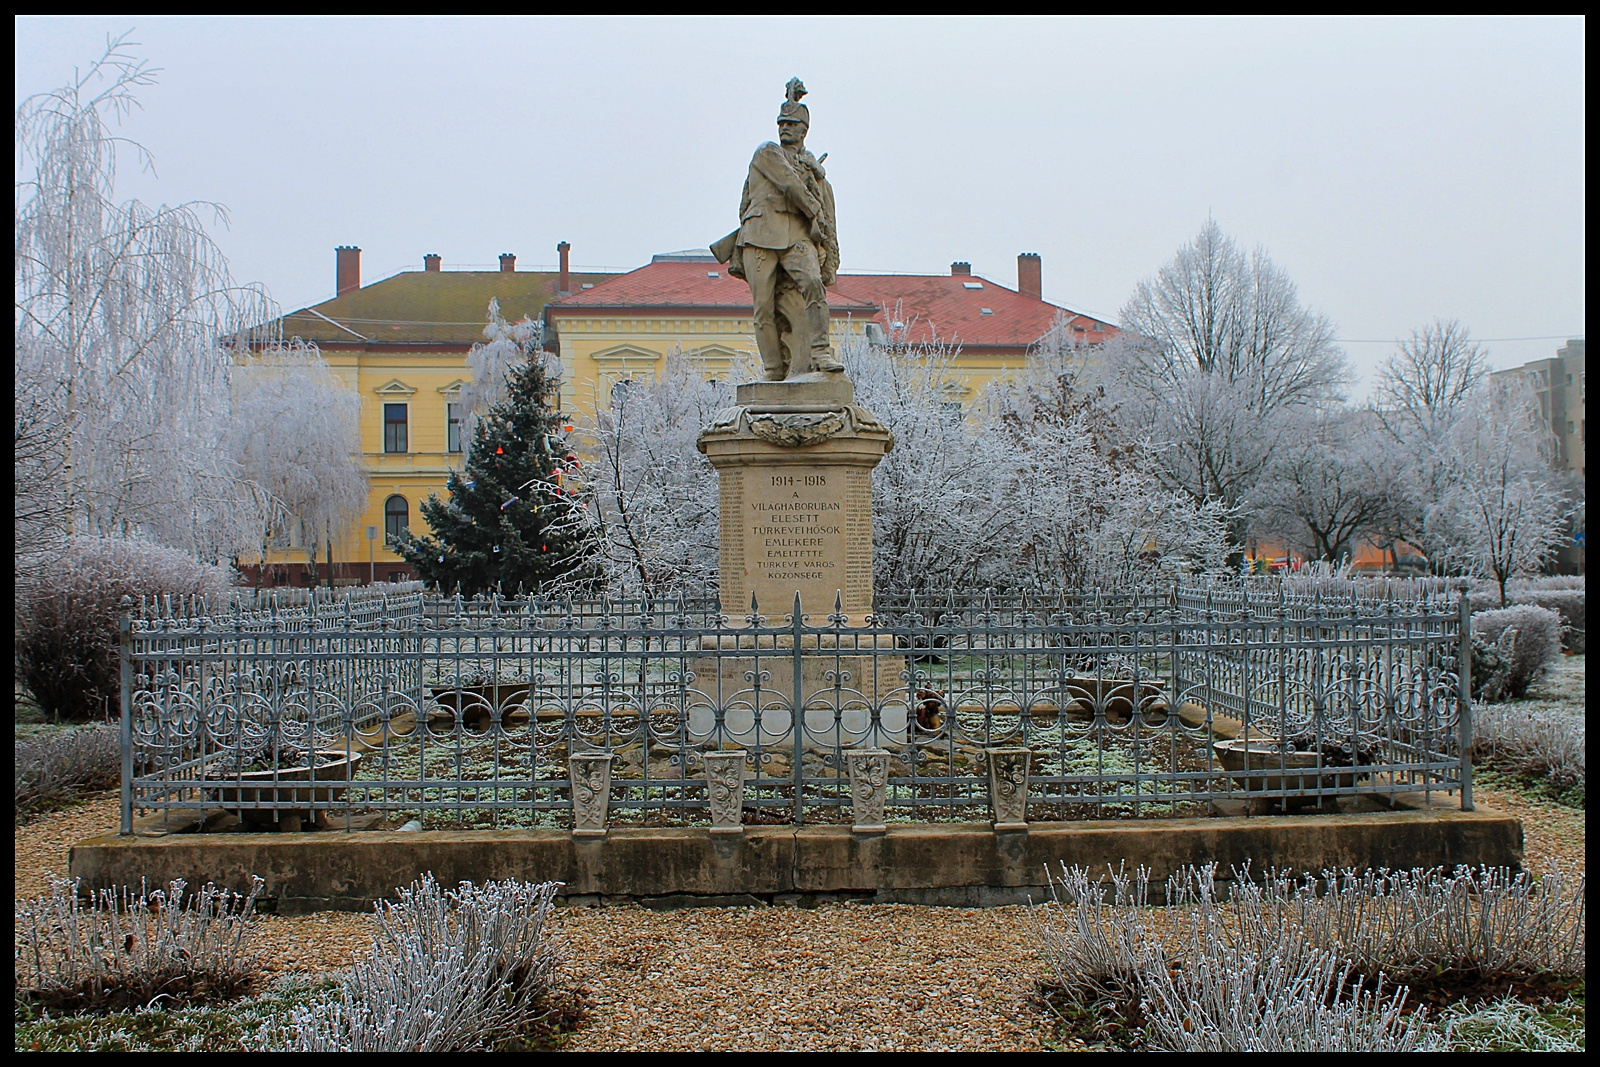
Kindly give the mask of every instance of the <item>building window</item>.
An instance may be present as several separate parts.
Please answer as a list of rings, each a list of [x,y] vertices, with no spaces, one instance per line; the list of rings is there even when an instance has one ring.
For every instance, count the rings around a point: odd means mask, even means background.
[[[385,403],[383,407],[384,415],[384,453],[404,453],[408,451],[407,427],[407,403]]]
[[[392,495],[385,500],[384,513],[386,544],[392,545],[397,539],[408,533],[409,521],[409,507],[405,497],[398,495]]]
[[[610,393],[610,401],[613,411],[622,406],[626,399],[629,390],[633,384],[630,379],[624,378],[613,382]]]
[[[462,452],[461,437],[461,404],[456,402],[447,402],[447,451],[451,453],[458,453]]]

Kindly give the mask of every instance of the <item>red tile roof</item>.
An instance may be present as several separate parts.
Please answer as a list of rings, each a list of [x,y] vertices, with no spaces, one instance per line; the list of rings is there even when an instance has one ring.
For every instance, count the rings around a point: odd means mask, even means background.
[[[1066,317],[1074,328],[1083,327],[1085,340],[1095,342],[1110,338],[1117,328],[1103,322],[1104,331],[1095,331],[1096,320],[972,275],[890,275],[842,274],[827,295],[834,314],[868,314],[894,335],[902,334],[913,344],[934,341],[959,345],[967,351],[1025,350],[1051,329],[1059,315]],[[617,310],[644,309],[749,313],[751,302],[747,283],[728,274],[726,266],[706,257],[662,257],[634,271],[613,278],[551,304],[547,312],[557,319],[568,309]]]
[[[658,260],[631,272],[613,278],[553,303],[548,310],[558,313],[570,308],[595,309],[709,309],[750,312],[752,305],[749,288],[745,281],[730,276],[725,265],[707,257],[693,260]],[[852,299],[836,290],[828,292],[830,309],[836,313],[873,314],[877,306]]]
[[[881,307],[879,321],[896,336],[903,330],[907,341],[914,343],[941,342],[959,346],[968,352],[995,349],[1027,349],[1053,327],[1058,316],[1064,316],[1074,328],[1083,327],[1086,340],[1097,342],[1112,337],[1117,328],[1102,322],[1103,332],[1094,330],[1097,320],[1007,288],[988,279],[973,275],[890,275],[840,274],[834,292]]]

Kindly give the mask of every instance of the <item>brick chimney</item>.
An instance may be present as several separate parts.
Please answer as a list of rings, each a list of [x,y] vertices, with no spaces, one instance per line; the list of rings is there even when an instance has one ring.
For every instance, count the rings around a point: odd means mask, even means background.
[[[439,254],[426,254],[424,257],[425,272],[441,272],[441,258]]]
[[[509,253],[503,253],[499,255],[500,271],[504,273],[510,273],[515,271],[515,262],[516,258],[515,254]]]
[[[1042,300],[1042,262],[1039,253],[1021,253],[1018,257],[1018,293]]]
[[[971,276],[971,266],[969,262],[962,261],[958,261],[951,264],[950,272],[952,276]]]
[[[336,296],[361,288],[360,248],[353,246],[336,246]]]
[[[559,274],[558,295],[569,295],[572,290],[570,274],[570,243],[563,240],[557,246],[559,258]]]

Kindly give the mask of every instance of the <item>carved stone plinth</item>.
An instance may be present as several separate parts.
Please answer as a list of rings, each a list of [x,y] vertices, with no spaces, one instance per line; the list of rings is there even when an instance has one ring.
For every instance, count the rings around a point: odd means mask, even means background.
[[[720,482],[720,593],[724,611],[735,618],[748,612],[753,596],[761,613],[776,623],[792,611],[796,593],[813,625],[824,624],[838,604],[847,625],[861,625],[872,604],[872,517],[871,472],[893,445],[892,435],[869,411],[855,404],[853,386],[842,373],[817,373],[790,381],[753,383],[738,387],[738,405],[720,411],[700,435],[698,446],[718,471]]]
[[[743,832],[742,813],[746,760],[746,753],[742,751],[717,751],[704,753],[712,834],[734,834]]]
[[[610,783],[613,758],[609,753],[589,752],[569,756],[573,824],[572,835],[577,837],[605,836],[610,796]]]
[[[889,752],[878,748],[848,752],[847,759],[854,813],[852,831],[861,834],[877,834],[886,832],[885,803],[889,773]]]
[[[1026,818],[1028,779],[1031,751],[1024,747],[997,747],[986,750],[989,775],[991,804],[994,829],[998,831],[1027,830]]]

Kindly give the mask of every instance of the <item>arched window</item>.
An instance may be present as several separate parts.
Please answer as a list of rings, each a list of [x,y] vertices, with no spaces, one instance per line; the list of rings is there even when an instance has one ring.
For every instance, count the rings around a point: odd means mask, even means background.
[[[408,532],[409,522],[409,507],[406,499],[399,495],[391,495],[385,502],[384,513],[386,542],[390,543]]]

